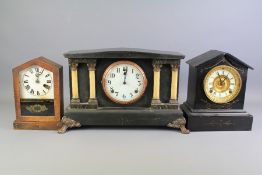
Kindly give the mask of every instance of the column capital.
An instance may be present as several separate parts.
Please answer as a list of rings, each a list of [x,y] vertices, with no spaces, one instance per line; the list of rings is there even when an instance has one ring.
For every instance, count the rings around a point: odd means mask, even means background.
[[[177,63],[173,64],[170,64],[172,71],[177,70],[179,68],[179,64]]]
[[[88,70],[90,71],[94,71],[96,66],[96,59],[91,59],[87,61]]]
[[[78,63],[72,63],[74,62],[70,63],[70,66],[72,71],[76,71],[78,66]]]
[[[162,65],[163,64],[153,64],[153,71],[156,72],[160,72]]]

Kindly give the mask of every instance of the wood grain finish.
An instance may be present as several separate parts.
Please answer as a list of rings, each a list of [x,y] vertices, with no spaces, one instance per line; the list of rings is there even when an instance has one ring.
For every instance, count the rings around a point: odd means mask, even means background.
[[[16,119],[14,122],[14,128],[17,129],[37,129],[57,129],[53,126],[58,123],[63,115],[63,81],[62,77],[63,73],[63,69],[62,66],[46,58],[42,57],[38,57],[38,58],[33,59],[17,67],[12,70],[13,74],[13,83],[15,103],[16,115]],[[19,72],[33,65],[37,65],[46,69],[47,70],[51,71],[53,73],[54,87],[54,116],[25,116],[21,115],[21,100],[20,87]]]

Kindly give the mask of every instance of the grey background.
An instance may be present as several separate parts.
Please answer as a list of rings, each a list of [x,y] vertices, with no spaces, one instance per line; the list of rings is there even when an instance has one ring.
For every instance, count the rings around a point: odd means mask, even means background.
[[[0,116],[0,174],[10,175],[51,174],[133,174],[211,174],[215,175],[222,174],[261,174],[262,150],[261,99],[262,31],[262,3],[258,0],[221,0],[217,1],[207,0],[158,0],[144,1],[140,0],[126,1],[114,0],[110,1],[94,0],[51,0],[47,1],[29,0],[0,0],[0,82],[1,87]],[[131,47],[162,50],[178,51],[186,55],[186,59],[182,62],[180,80],[180,103],[186,99],[188,68],[185,61],[210,49],[215,49],[229,52],[254,67],[256,71],[249,71],[245,109],[254,115],[253,132],[199,132],[188,135],[182,135],[175,131],[154,129],[111,129],[101,128],[83,129],[71,131],[64,135],[59,135],[52,131],[16,131],[12,129],[12,123],[15,118],[15,113],[13,97],[11,69],[35,57],[44,56],[64,65],[64,85],[65,103],[69,104],[68,71],[67,63],[62,54],[68,50],[106,48],[110,47]]]

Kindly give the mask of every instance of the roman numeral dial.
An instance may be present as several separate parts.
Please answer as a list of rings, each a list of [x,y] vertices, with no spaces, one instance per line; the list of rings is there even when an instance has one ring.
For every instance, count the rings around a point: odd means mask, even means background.
[[[145,91],[147,84],[147,79],[143,70],[139,65],[133,62],[129,61],[117,61],[109,66],[105,71],[102,79],[103,89],[107,97],[111,100],[116,103],[123,104],[131,104],[135,102],[142,97]]]
[[[215,67],[208,72],[204,80],[204,90],[206,95],[209,99],[215,103],[227,103],[235,99],[239,93],[241,89],[242,83],[241,77],[238,71],[234,68],[230,66],[225,65],[222,65]]]
[[[53,93],[49,91],[53,91],[53,73],[39,66],[35,65],[34,65],[20,72],[20,77],[21,93],[22,98],[27,99],[32,99],[45,98],[52,99],[53,97]]]

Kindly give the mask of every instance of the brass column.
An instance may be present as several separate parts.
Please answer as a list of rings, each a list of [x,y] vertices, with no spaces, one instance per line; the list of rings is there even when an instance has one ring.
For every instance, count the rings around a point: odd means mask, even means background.
[[[177,103],[178,93],[178,71],[179,67],[178,64],[171,64],[172,75],[170,76],[172,76],[171,79],[171,92],[170,103]]]
[[[153,90],[153,92],[152,105],[156,105],[161,104],[160,97],[160,73],[162,65],[160,64],[154,64],[153,62],[154,81]]]
[[[95,74],[96,60],[89,60],[89,62],[87,64],[89,72],[89,84],[90,86],[89,91],[90,89],[89,93],[90,97],[89,95],[89,99],[88,101],[89,105],[93,105],[97,106],[96,91],[96,83]]]
[[[78,85],[78,73],[77,71],[78,63],[72,63],[70,64],[71,74],[71,81],[72,97],[71,101],[72,103],[76,103],[80,102],[79,98]]]

